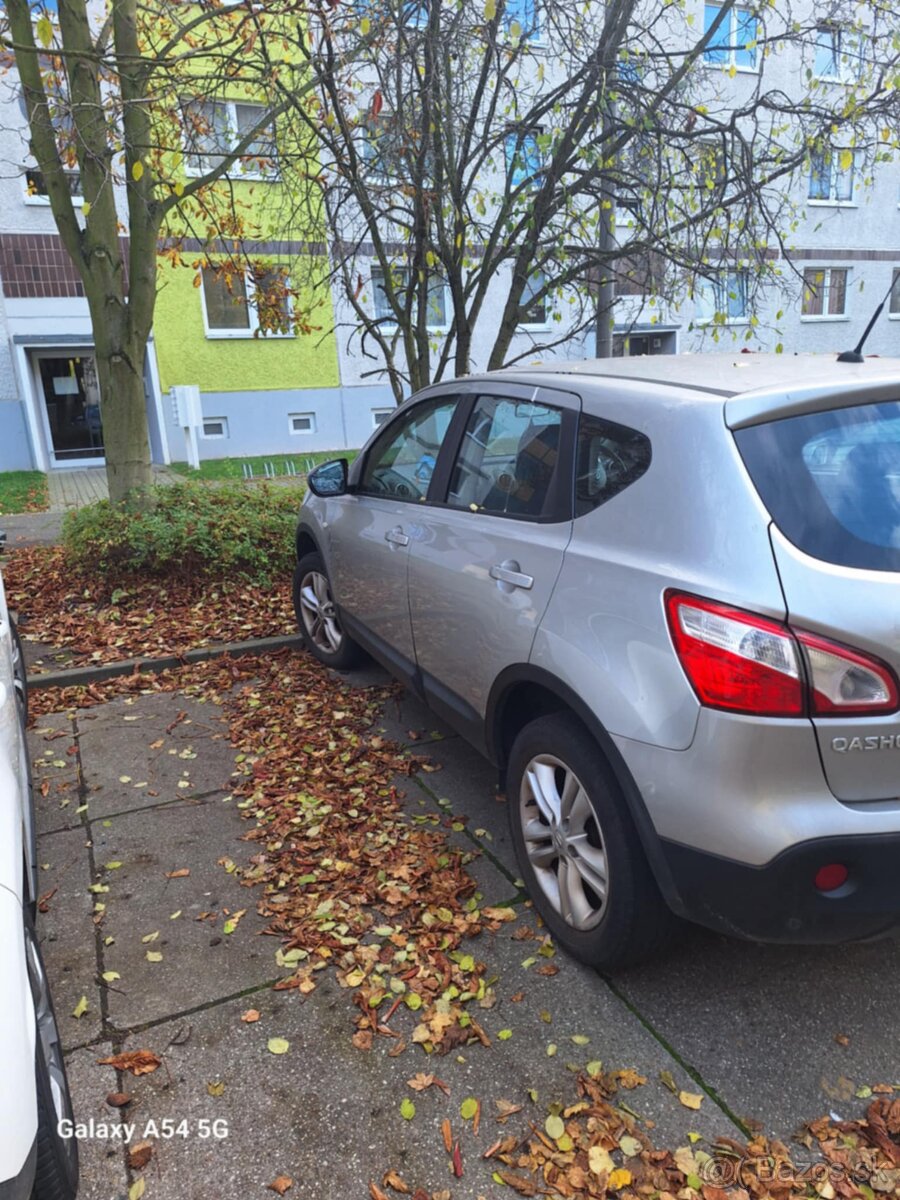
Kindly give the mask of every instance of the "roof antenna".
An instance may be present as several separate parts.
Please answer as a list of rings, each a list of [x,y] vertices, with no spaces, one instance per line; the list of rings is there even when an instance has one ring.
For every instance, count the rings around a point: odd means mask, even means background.
[[[881,313],[888,298],[894,289],[893,280],[885,296],[877,307],[862,335],[855,349],[843,352],[837,357],[838,362],[859,364],[865,361],[862,351],[864,345],[872,329]]]

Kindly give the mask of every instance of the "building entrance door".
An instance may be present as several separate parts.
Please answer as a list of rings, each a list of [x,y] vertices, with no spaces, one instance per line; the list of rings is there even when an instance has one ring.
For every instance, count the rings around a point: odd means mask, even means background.
[[[43,394],[43,413],[52,466],[102,465],[105,459],[96,364],[92,354],[81,352],[72,356],[54,353],[35,356]]]

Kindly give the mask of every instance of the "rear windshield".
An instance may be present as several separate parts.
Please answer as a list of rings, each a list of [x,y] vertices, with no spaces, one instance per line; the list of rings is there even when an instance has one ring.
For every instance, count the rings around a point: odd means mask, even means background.
[[[736,431],[737,445],[760,496],[777,525],[793,544],[812,556],[834,564],[885,571],[900,571],[900,402],[894,401],[796,416]]]

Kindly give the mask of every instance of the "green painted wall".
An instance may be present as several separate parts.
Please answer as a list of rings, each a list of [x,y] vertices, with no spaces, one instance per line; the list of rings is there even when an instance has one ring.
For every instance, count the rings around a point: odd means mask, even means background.
[[[325,333],[333,324],[332,306],[327,288],[320,288],[307,304],[319,306],[310,311],[309,324],[320,327],[320,332],[280,338],[268,337],[223,339],[205,337],[200,290],[194,286],[195,271],[189,267],[174,267],[163,261],[159,267],[159,286],[154,325],[154,334],[162,388],[167,391],[172,385],[197,384],[204,391],[219,392],[334,387],[339,385],[337,344],[333,333]]]

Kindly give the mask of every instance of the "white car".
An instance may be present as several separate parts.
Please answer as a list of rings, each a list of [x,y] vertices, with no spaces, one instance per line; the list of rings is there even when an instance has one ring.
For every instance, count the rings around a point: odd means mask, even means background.
[[[27,701],[25,670],[18,636],[8,611],[0,575],[0,1015],[0,1200],[75,1200],[78,1180],[77,1144],[74,1138],[64,1139],[58,1132],[60,1122],[73,1116],[59,1034],[34,925],[37,905],[34,818],[25,728]]]

